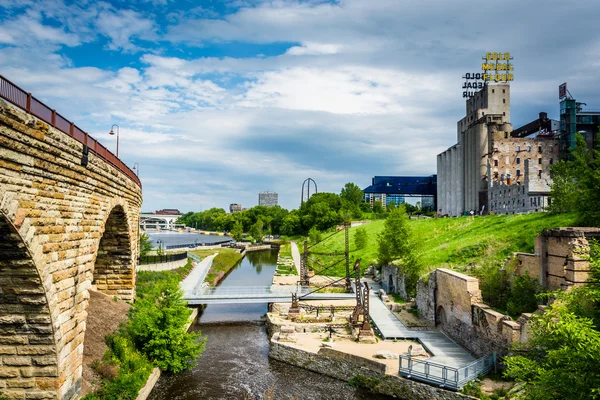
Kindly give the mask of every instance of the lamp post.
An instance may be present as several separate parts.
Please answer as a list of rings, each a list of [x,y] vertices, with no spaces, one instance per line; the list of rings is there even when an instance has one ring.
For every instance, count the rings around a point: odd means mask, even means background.
[[[118,128],[117,129],[116,132],[117,139],[116,137],[116,155],[118,159],[119,153],[119,127],[117,124],[113,124],[109,133],[111,135],[115,135],[114,127]]]
[[[139,163],[135,162],[137,163],[134,163],[133,169],[136,173],[136,176],[140,177],[139,176]]]

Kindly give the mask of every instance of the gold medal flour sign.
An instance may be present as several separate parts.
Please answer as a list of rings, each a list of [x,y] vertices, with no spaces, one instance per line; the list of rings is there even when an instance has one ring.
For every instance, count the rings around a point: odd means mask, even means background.
[[[512,55],[508,52],[501,53],[491,52],[487,52],[483,58],[481,73],[477,72],[466,73],[463,77],[465,81],[463,84],[463,98],[469,98],[474,96],[476,92],[482,89],[487,83],[492,82],[498,83],[503,82],[510,82],[514,80],[514,66],[512,62]]]

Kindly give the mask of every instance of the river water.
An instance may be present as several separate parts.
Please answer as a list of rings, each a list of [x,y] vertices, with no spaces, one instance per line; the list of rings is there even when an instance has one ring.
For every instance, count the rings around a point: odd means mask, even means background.
[[[271,390],[275,392],[275,399],[318,400],[389,399],[389,397],[375,395],[350,387],[347,383],[280,362],[268,358],[269,344],[265,325],[259,321],[267,311],[267,304],[227,305],[208,305],[192,328],[201,331],[208,339],[205,352],[198,360],[198,365],[192,369],[179,374],[169,376],[164,373],[150,395],[149,400],[186,400],[209,399],[221,400],[244,399],[263,399],[265,393]],[[248,254],[225,279],[219,287],[238,286],[265,286],[270,285],[276,264],[277,251],[262,251]]]

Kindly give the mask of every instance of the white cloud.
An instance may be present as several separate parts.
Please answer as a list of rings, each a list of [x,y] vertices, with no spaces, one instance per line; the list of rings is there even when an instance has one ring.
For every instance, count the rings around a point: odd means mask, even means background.
[[[100,12],[97,18],[96,25],[100,33],[108,37],[110,41],[107,49],[114,50],[136,51],[140,48],[134,44],[133,40],[137,38],[148,39],[154,38],[155,26],[154,22],[146,18],[139,13],[133,10],[105,10]]]
[[[290,48],[286,51],[286,54],[293,55],[330,55],[338,53],[342,50],[343,46],[332,44],[327,44],[307,42],[302,44],[302,46],[294,46]]]

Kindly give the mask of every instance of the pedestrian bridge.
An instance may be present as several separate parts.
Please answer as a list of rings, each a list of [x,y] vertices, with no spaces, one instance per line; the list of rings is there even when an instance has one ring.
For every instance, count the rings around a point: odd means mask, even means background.
[[[297,294],[298,300],[353,300],[356,296],[352,293],[330,293],[312,292],[306,288],[302,289],[295,286],[270,286],[246,287],[200,288],[192,292],[184,292],[184,298],[189,305],[210,304],[260,303],[266,303],[275,302],[280,303],[287,302],[291,302],[293,293]]]

